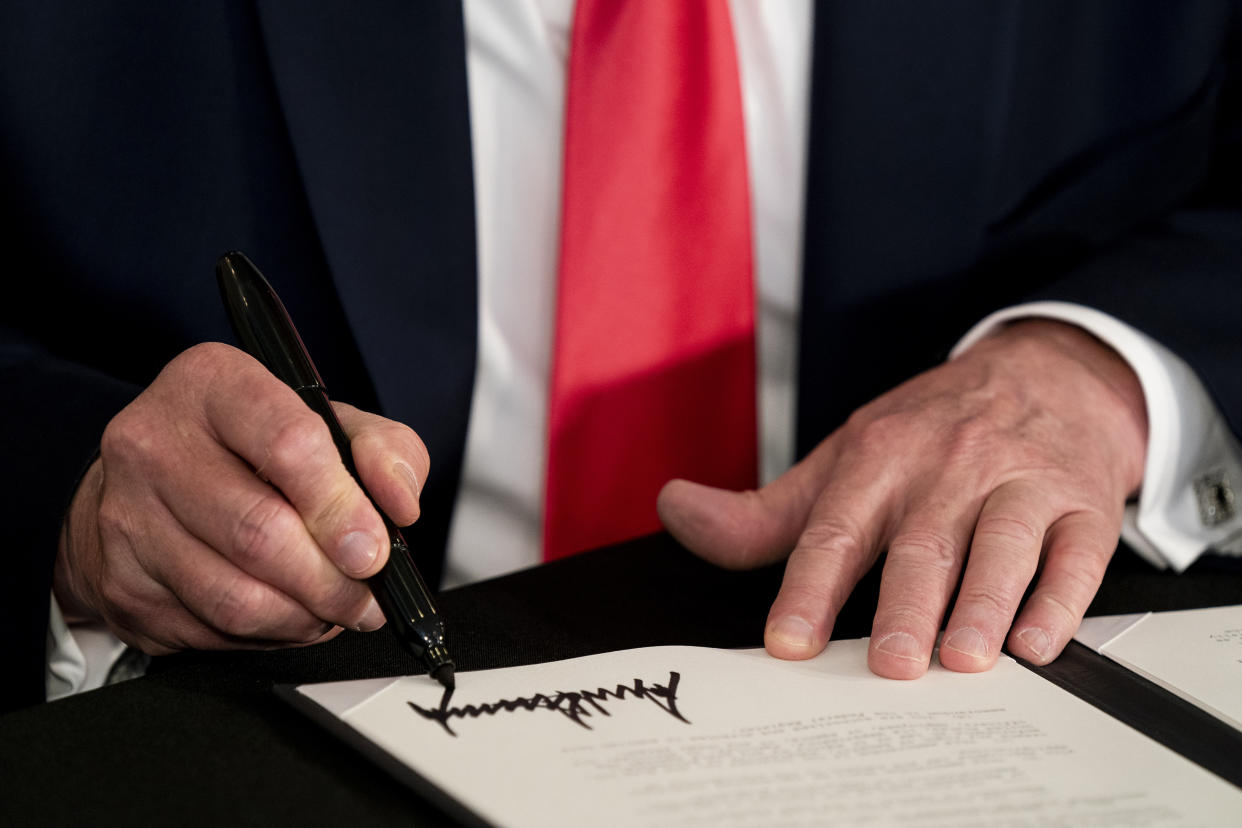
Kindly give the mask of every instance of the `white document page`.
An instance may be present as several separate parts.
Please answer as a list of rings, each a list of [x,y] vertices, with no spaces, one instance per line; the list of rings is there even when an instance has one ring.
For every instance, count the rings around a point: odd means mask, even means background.
[[[1117,662],[1242,731],[1242,605],[1221,607],[1153,613],[1136,616],[1106,616],[1084,619],[1076,638],[1097,652]]]
[[[394,679],[380,689],[374,680],[351,699],[352,682],[301,686],[299,691],[336,712],[347,724],[483,818],[503,826],[678,825],[731,826],[832,825],[1006,826],[1047,825],[1239,825],[1242,791],[1003,657],[992,672],[956,674],[934,666],[924,678],[909,683],[878,678],[866,669],[866,640],[832,642],[823,655],[806,662],[778,661],[759,650],[737,651],[676,647],[630,650],[532,666],[459,674],[457,690],[449,696],[425,676]]]

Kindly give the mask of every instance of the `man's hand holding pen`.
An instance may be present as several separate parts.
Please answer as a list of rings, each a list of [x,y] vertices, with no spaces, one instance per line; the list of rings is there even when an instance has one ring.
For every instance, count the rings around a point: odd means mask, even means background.
[[[345,467],[324,423],[294,392],[250,356],[231,346],[213,343],[192,347],[168,364],[154,382],[107,426],[99,454],[77,491],[63,528],[55,573],[55,594],[68,620],[103,619],[124,642],[156,655],[184,649],[260,648],[306,644],[329,639],[345,627],[369,630],[382,626],[385,619],[363,579],[378,573],[388,557],[388,536],[379,514]],[[399,525],[411,524],[419,514],[418,494],[429,470],[427,450],[407,426],[334,402],[337,415],[350,437],[358,472],[377,503]]]

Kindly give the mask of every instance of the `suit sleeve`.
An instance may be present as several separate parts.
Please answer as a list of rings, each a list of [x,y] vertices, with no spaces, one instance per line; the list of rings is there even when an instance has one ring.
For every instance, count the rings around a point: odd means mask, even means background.
[[[0,469],[4,469],[3,512],[6,564],[4,577],[0,578],[0,604],[3,608],[9,679],[0,683],[0,711],[40,702],[44,697],[47,630],[53,568],[61,523],[78,479],[93,456],[106,423],[138,393],[138,388],[87,368],[55,358],[12,329],[0,323],[0,385],[4,390],[5,403],[0,408],[0,425],[5,436],[0,442]]]
[[[1242,210],[1239,203],[1240,182],[1236,178],[1230,182],[1230,201],[1177,211],[1154,227],[1131,237],[1079,267],[1036,297],[1072,302],[1099,309],[1147,334],[1187,362],[1208,389],[1234,434],[1242,434],[1242,308]]]
[[[1091,307],[1137,330],[1175,356],[1165,360],[1193,378],[1189,382],[1144,383],[1145,392],[1166,397],[1148,401],[1148,411],[1172,412],[1166,425],[1197,437],[1180,443],[1181,456],[1161,458],[1161,480],[1151,480],[1152,456],[1131,543],[1143,537],[1176,569],[1184,568],[1204,546],[1224,550],[1236,545],[1241,517],[1242,475],[1238,474],[1237,448],[1242,441],[1242,89],[1242,23],[1237,14],[1216,107],[1214,149],[1196,190],[1184,203],[1109,244],[1028,298]],[[1212,515],[1204,513],[1204,503],[1218,495],[1224,510]],[[1210,418],[1186,417],[1186,411],[1210,411]],[[1204,395],[1208,398],[1194,405],[1189,398]],[[1144,523],[1143,508],[1152,516]]]

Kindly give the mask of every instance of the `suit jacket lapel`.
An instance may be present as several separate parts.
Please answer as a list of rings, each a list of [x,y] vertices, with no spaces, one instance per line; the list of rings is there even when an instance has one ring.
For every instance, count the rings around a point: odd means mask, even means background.
[[[385,414],[406,423],[420,433],[436,461],[436,471],[424,496],[424,515],[438,515],[428,541],[442,548],[464,446],[475,361],[476,282],[473,193],[462,12],[459,4],[382,0],[358,4],[259,0],[259,17],[294,150],[327,262]]]

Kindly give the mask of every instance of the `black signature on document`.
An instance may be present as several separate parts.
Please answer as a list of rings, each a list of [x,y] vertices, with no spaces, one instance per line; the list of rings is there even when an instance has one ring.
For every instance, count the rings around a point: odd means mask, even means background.
[[[603,687],[593,690],[560,691],[486,703],[449,706],[455,690],[445,689],[438,708],[425,708],[412,702],[407,702],[410,708],[422,717],[438,723],[451,736],[457,736],[450,724],[452,719],[474,718],[512,712],[544,710],[556,712],[587,730],[592,729],[586,720],[595,714],[611,716],[605,705],[613,701],[624,701],[628,695],[637,700],[648,700],[677,720],[690,724],[677,707],[676,691],[681,677],[677,671],[670,671],[667,684],[654,683],[650,684],[636,678],[629,684],[617,684],[614,691]]]

